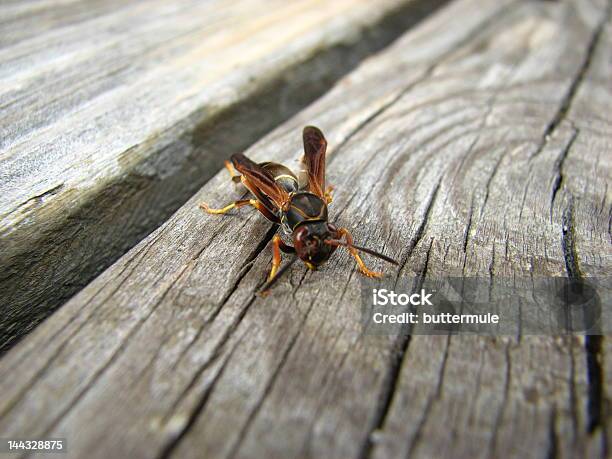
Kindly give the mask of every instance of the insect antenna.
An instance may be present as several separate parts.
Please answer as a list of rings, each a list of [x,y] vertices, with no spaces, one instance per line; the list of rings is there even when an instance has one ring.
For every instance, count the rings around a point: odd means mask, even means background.
[[[355,249],[371,255],[379,258],[395,265],[399,265],[399,262],[390,257],[378,252],[368,248],[346,243],[346,242],[334,239],[328,239],[323,242],[329,245],[336,246],[340,246],[349,248],[353,248]]]

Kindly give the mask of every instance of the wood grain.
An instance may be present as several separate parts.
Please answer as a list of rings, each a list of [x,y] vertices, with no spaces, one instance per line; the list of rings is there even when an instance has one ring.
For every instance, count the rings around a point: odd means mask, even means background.
[[[324,92],[329,86],[366,56],[391,41],[442,2],[387,0],[375,4],[361,0],[345,0],[329,3],[313,0],[286,1],[206,1],[183,0],[176,2],[16,2],[0,5],[0,214],[0,289],[0,351],[36,324],[172,214],[219,168],[229,153],[241,151],[265,133]]]
[[[275,229],[254,212],[244,211],[225,217],[203,215],[196,205],[202,200],[219,205],[239,196],[224,170],[209,182],[169,220],[95,280],[0,360],[0,436],[48,436],[69,438],[69,457],[356,457],[608,457],[609,451],[610,338],[522,336],[364,336],[360,323],[359,274],[347,253],[341,253],[315,273],[296,263],[267,299],[254,296],[266,277],[270,256],[267,248]],[[336,186],[331,219],[352,229],[358,242],[401,258],[400,276],[482,276],[495,278],[610,275],[610,112],[609,59],[612,43],[609,1],[515,2],[460,0],[446,7],[340,81],[329,93],[257,142],[246,154],[256,159],[274,159],[292,165],[299,156],[301,126],[315,123],[327,134],[330,147],[328,181]],[[374,268],[388,268],[377,261],[369,261]]]

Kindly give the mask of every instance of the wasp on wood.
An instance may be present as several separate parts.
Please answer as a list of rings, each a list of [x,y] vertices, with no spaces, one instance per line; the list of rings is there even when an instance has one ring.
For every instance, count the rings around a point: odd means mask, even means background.
[[[267,282],[262,291],[266,291],[278,276],[281,263],[281,251],[288,254],[296,254],[308,268],[314,270],[328,259],[338,246],[346,247],[354,258],[361,272],[367,277],[381,277],[382,273],[373,271],[367,268],[358,252],[367,253],[397,265],[397,261],[373,250],[355,245],[349,231],[345,228],[339,228],[328,221],[328,206],[332,201],[331,193],[334,187],[326,187],[325,178],[325,167],[327,142],[319,128],[308,126],[303,129],[304,154],[302,162],[307,179],[300,182],[297,175],[284,165],[273,162],[256,163],[242,154],[235,154],[225,164],[234,182],[243,184],[253,195],[252,199],[239,200],[217,209],[210,208],[206,203],[201,203],[200,207],[210,214],[224,214],[233,209],[248,206],[254,207],[270,221],[282,227],[284,232],[292,238],[293,246],[285,243],[277,233],[272,240],[272,265]]]

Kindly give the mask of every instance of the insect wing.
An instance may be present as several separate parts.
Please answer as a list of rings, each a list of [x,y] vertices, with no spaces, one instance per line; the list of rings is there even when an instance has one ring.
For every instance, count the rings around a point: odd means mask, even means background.
[[[236,169],[247,178],[250,183],[271,199],[278,208],[282,208],[289,201],[289,196],[287,192],[276,183],[273,176],[265,169],[242,154],[234,154],[231,158],[233,164]]]
[[[308,185],[309,191],[321,197],[324,197],[325,185],[325,155],[327,146],[327,142],[322,133],[319,129],[313,126],[306,126],[303,131],[304,155],[303,162],[308,174]]]

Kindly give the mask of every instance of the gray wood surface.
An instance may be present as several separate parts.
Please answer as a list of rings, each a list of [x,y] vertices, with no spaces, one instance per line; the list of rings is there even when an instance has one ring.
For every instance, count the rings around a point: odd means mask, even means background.
[[[228,154],[242,150],[265,133],[328,89],[331,84],[368,54],[391,41],[440,2],[386,0],[374,3],[362,0],[321,1],[183,1],[12,2],[0,5],[0,285],[0,351],[36,324],[172,214],[215,172]]]
[[[608,457],[612,438],[609,415],[612,364],[610,338],[523,336],[364,336],[360,323],[359,275],[350,257],[341,251],[322,269],[313,273],[296,263],[267,299],[254,295],[265,279],[270,260],[269,245],[274,229],[257,213],[244,209],[230,217],[209,216],[196,207],[201,200],[220,205],[241,195],[222,170],[164,224],[80,292],[0,360],[0,436],[45,436],[69,438],[69,457],[250,457],[386,458],[391,457]],[[337,83],[330,92],[267,135],[245,153],[258,160],[273,159],[295,166],[300,150],[302,125],[315,123],[327,134],[330,147],[328,178],[336,186],[331,219],[352,230],[358,242],[394,255],[402,261],[398,275],[507,277],[610,275],[611,86],[612,27],[609,1],[536,2],[459,0],[451,3]],[[381,262],[368,260],[374,268],[390,270]]]

